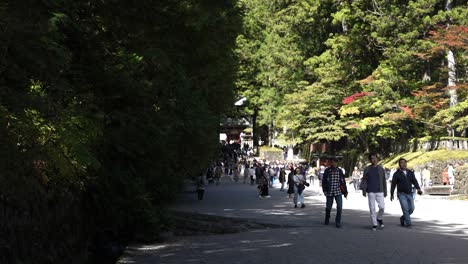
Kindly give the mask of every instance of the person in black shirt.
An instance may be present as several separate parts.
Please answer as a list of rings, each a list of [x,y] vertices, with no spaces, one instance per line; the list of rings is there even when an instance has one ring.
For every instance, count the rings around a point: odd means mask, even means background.
[[[289,199],[290,198],[292,198],[292,194],[294,194],[294,180],[295,170],[292,165],[289,167],[290,173],[288,174],[288,178],[287,182],[288,186],[288,191],[287,191]]]
[[[400,218],[400,222],[401,226],[411,227],[411,220],[410,216],[413,212],[415,208],[414,201],[412,193],[413,185],[417,189],[417,193],[421,196],[422,192],[413,171],[407,169],[407,162],[404,158],[400,158],[398,162],[399,164],[399,168],[393,175],[391,186],[391,193],[390,200],[393,201],[394,195],[395,187],[397,187],[397,193],[403,213],[403,214]]]

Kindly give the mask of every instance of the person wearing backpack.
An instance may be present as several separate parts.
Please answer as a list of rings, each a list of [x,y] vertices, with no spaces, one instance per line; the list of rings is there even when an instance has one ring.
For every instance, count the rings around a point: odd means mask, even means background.
[[[343,195],[347,198],[348,193],[344,176],[343,171],[337,167],[338,162],[338,158],[330,158],[330,168],[325,169],[322,180],[322,188],[323,192],[326,197],[326,212],[324,224],[329,226],[329,222],[334,199],[337,205],[337,210],[335,220],[335,224],[337,228],[341,228],[341,224],[342,208],[343,202],[342,197]]]

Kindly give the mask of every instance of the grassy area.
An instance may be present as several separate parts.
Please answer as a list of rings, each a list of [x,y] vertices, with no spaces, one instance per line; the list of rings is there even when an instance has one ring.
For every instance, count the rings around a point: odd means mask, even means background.
[[[270,147],[266,146],[260,146],[259,149],[260,152],[282,152],[283,150],[279,148]]]
[[[468,195],[453,195],[448,198],[451,200],[468,200]]]
[[[398,159],[402,157],[408,160],[408,167],[412,167],[430,162],[435,160],[446,161],[451,160],[455,160],[468,159],[468,151],[435,150],[437,151],[421,152],[423,151],[402,153],[395,155],[383,160],[382,163],[383,166],[389,168],[396,168]]]

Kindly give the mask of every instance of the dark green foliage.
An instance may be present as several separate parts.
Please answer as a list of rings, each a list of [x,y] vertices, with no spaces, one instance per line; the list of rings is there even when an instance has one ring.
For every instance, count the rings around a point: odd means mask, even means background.
[[[93,243],[95,249],[110,241],[119,242],[134,238],[153,240],[160,231],[169,228],[164,209],[175,197],[183,180],[207,165],[217,146],[217,130],[220,115],[233,101],[233,88],[236,60],[233,53],[235,38],[240,27],[236,1],[168,1],[44,1],[0,1],[0,138],[1,142],[0,193],[2,207],[0,249],[9,254],[5,262],[64,263],[87,256],[87,245]]]

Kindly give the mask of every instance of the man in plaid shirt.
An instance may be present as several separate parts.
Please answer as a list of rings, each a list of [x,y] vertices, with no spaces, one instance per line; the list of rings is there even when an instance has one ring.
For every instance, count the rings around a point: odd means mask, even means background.
[[[343,194],[346,198],[348,193],[344,176],[343,171],[337,167],[338,159],[333,157],[330,161],[330,167],[325,170],[323,177],[322,186],[323,192],[326,197],[326,208],[325,225],[329,224],[330,215],[333,204],[333,200],[335,200],[337,205],[337,210],[335,222],[336,227],[339,228],[341,227],[342,201],[342,196]]]

